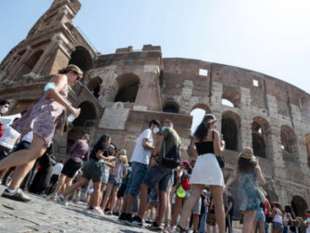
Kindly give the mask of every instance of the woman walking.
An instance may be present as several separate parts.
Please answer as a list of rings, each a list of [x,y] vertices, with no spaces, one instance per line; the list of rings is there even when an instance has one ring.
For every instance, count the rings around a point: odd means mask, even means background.
[[[261,220],[262,211],[260,206],[263,201],[262,194],[259,188],[258,183],[265,184],[265,179],[263,175],[259,164],[253,152],[252,148],[247,147],[239,154],[237,176],[239,183],[238,193],[239,195],[239,200],[242,200],[240,204],[240,211],[243,216],[243,233],[254,233],[254,227],[256,219]]]
[[[14,173],[10,186],[3,192],[2,197],[25,202],[30,201],[30,198],[22,192],[19,188],[24,178],[33,166],[37,158],[41,157],[45,152],[51,143],[55,133],[56,128],[61,128],[61,122],[64,122],[64,117],[67,111],[77,117],[80,115],[80,109],[74,108],[68,99],[67,100],[69,86],[74,86],[82,77],[83,73],[80,68],[74,65],[69,65],[64,69],[60,70],[58,74],[53,76],[50,82],[46,84],[43,95],[34,106],[15,123],[15,127],[23,136],[32,130],[33,132],[33,140],[29,149],[17,151],[11,154],[6,158],[0,162],[0,170],[1,170],[16,166],[17,167]]]
[[[111,143],[111,137],[106,135],[102,135],[94,146],[92,151],[90,155],[90,161],[86,162],[82,169],[82,177],[74,184],[66,190],[65,189],[63,201],[66,203],[66,198],[76,190],[86,184],[92,179],[94,190],[92,194],[93,196],[91,199],[90,208],[101,215],[104,213],[100,207],[100,203],[102,195],[101,187],[102,181],[102,163],[108,163],[112,160],[114,160],[114,157],[110,157],[106,156],[108,152],[107,151]]]
[[[53,198],[56,200],[58,195],[62,195],[66,188],[71,185],[72,181],[73,178],[78,170],[82,167],[83,161],[84,160],[88,160],[89,154],[89,142],[90,138],[89,134],[84,134],[81,139],[77,140],[77,141],[72,147],[70,151],[70,158],[65,164],[61,172],[61,173],[57,187],[56,192]]]
[[[206,115],[194,134],[194,137],[189,147],[189,153],[193,156],[198,156],[197,160],[193,169],[190,181],[191,183],[191,196],[186,200],[178,227],[178,232],[186,232],[191,211],[195,204],[198,200],[205,186],[208,186],[214,199],[216,219],[219,229],[219,233],[225,233],[225,215],[223,199],[224,185],[224,181],[223,174],[216,156],[221,154],[224,149],[224,145],[216,128],[216,119],[214,115],[210,114],[206,114]]]

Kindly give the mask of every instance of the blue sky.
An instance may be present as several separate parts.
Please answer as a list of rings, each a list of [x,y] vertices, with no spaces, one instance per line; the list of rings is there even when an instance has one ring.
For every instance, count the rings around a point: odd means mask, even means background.
[[[74,22],[95,48],[102,53],[109,53],[114,52],[116,48],[132,45],[136,49],[140,49],[145,44],[161,45],[164,57],[183,57],[192,58],[238,66],[265,73],[286,81],[310,92],[310,85],[308,68],[310,67],[310,1],[306,0],[205,0],[152,0],[81,0],[82,7]],[[0,1],[0,26],[2,33],[0,40],[0,60],[20,41],[24,38],[31,27],[50,5],[52,0],[39,1],[31,0],[12,0],[10,1]]]

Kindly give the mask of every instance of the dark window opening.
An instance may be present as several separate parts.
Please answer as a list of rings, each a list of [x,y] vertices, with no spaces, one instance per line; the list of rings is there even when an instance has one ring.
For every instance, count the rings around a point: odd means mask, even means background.
[[[89,70],[92,66],[92,58],[90,54],[87,49],[86,49],[82,47],[78,47],[75,49],[76,50],[72,52],[70,62],[69,60],[69,64],[73,64],[78,66],[79,68],[85,72],[85,71]]]
[[[100,77],[96,77],[96,78],[91,79],[88,84],[88,88],[97,99],[100,95],[100,91],[101,89],[102,79]]]
[[[168,102],[164,105],[163,110],[163,112],[174,113],[179,113],[179,107],[177,103],[173,102]]]
[[[226,149],[236,151],[238,151],[239,148],[238,147],[239,142],[238,141],[238,128],[236,123],[233,119],[227,118],[223,118],[222,121],[222,131],[223,139],[225,142]]]

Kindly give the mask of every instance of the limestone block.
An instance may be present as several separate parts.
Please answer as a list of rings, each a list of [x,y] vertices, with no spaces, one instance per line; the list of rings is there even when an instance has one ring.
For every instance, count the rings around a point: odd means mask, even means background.
[[[113,129],[124,130],[126,125],[126,122],[128,118],[130,109],[128,108],[124,108],[124,107],[123,103],[118,102],[113,105],[112,108],[106,108],[102,117],[100,121],[99,126],[100,128]]]

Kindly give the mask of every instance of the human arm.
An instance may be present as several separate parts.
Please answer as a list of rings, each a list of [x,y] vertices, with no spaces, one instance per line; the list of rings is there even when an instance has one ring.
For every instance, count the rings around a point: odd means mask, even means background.
[[[212,138],[213,142],[214,152],[216,155],[221,155],[221,154],[224,150],[224,144],[223,144],[221,139],[220,136],[219,132],[214,128],[211,129]]]
[[[67,98],[63,97],[60,93],[61,90],[64,89],[65,85],[67,85],[67,81],[64,75],[57,75],[52,78],[52,79],[47,85],[47,86],[50,85],[51,87],[46,90],[47,94],[46,96],[48,99],[52,99],[62,105],[70,112],[76,117],[78,117],[80,113],[80,109],[76,108],[74,108]],[[54,86],[52,85],[53,83],[54,85]]]
[[[260,166],[258,162],[257,163],[255,170],[257,177],[258,183],[263,185],[263,183],[264,185],[266,181]]]
[[[187,154],[188,152],[189,157],[193,157],[194,158],[198,157],[198,155],[195,144],[195,140],[191,135],[190,139],[190,143],[187,149]]]

